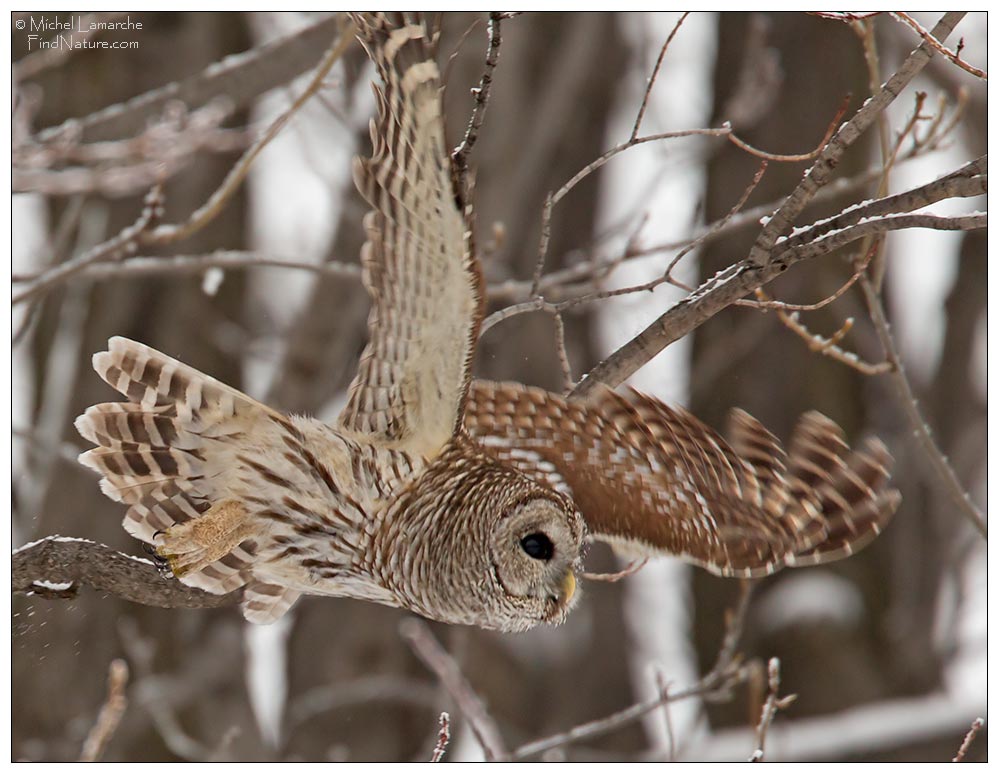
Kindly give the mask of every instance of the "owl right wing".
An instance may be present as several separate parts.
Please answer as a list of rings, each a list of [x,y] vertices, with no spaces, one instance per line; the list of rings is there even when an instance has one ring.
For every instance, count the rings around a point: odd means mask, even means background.
[[[481,272],[472,250],[469,226],[452,184],[450,159],[445,143],[439,70],[434,58],[432,41],[422,22],[410,23],[402,15],[355,14],[359,38],[378,70],[383,85],[375,88],[379,110],[371,125],[373,157],[356,160],[354,174],[357,188],[373,208],[363,220],[368,239],[362,250],[363,281],[374,303],[368,319],[369,339],[338,424],[341,429],[360,434],[380,445],[431,458],[458,432],[470,377],[470,365],[482,318],[483,301]]]
[[[850,451],[837,424],[815,411],[800,418],[788,454],[760,423],[743,411],[732,412],[728,442],[690,414],[632,390],[627,398],[606,388],[586,403],[523,385],[475,381],[470,391],[465,422],[470,434],[498,458],[574,498],[592,537],[631,555],[675,554],[722,576],[753,577],[771,574],[781,568],[831,561],[855,553],[878,534],[899,505],[899,493],[887,487],[892,458],[877,439],[868,439],[860,450]]]

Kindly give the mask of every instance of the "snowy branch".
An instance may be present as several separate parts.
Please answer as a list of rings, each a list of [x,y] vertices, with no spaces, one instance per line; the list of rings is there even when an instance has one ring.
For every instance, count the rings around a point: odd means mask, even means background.
[[[949,230],[970,230],[987,227],[987,214],[977,213],[950,218],[924,213],[909,214],[908,211],[949,196],[956,197],[976,196],[987,192],[987,157],[982,157],[942,179],[897,195],[869,202],[805,229],[798,229],[792,237],[774,241],[760,263],[753,262],[751,257],[720,272],[668,310],[648,327],[593,369],[574,391],[577,396],[587,395],[598,383],[616,386],[669,345],[744,296],[773,280],[793,265],[803,260],[819,257],[866,236],[904,228],[931,228]],[[844,226],[835,231],[832,224]]]
[[[176,580],[163,577],[153,562],[147,559],[131,556],[90,540],[52,536],[25,545],[14,552],[11,561],[12,592],[16,594],[66,598],[75,596],[81,586],[89,586],[100,592],[109,593],[131,602],[165,608],[211,608],[235,604],[239,594],[218,595],[185,586]]]

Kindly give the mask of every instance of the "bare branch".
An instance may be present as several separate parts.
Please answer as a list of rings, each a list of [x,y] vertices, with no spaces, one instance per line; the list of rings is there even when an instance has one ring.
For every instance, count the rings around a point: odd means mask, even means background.
[[[784,312],[816,311],[832,303],[842,296],[863,275],[878,249],[878,244],[876,241],[868,250],[863,259],[857,263],[857,268],[852,276],[834,292],[817,302],[809,304],[797,304],[774,300],[770,300],[762,289],[755,290],[757,301],[741,300],[737,304],[768,310],[773,309]]]
[[[322,87],[327,74],[354,41],[354,23],[347,22],[340,28],[338,37],[330,47],[317,67],[311,80],[299,96],[268,128],[263,134],[243,155],[230,170],[221,184],[204,205],[194,212],[185,223],[159,226],[148,238],[147,244],[163,244],[181,240],[196,232],[213,220],[246,177],[252,164],[263,149],[284,127],[305,103]]]
[[[266,145],[275,137],[304,103],[320,88],[327,73],[353,40],[354,25],[347,22],[336,42],[330,47],[309,84],[287,110],[278,117],[230,170],[218,189],[184,223],[161,225],[151,230],[151,220],[145,209],[138,222],[113,238],[73,260],[54,267],[40,277],[35,284],[13,297],[12,303],[17,304],[51,288],[88,265],[101,261],[112,260],[137,250],[139,246],[160,245],[184,239],[202,228],[214,219],[244,180],[253,162]],[[154,196],[159,203],[159,186],[155,186],[147,200],[147,211],[160,212],[151,206],[149,199]]]
[[[156,184],[144,199],[144,207],[136,221],[113,237],[70,260],[53,266],[35,280],[31,286],[12,297],[12,305],[18,304],[45,293],[91,265],[103,261],[116,261],[137,250],[142,236],[147,233],[163,214],[162,188]]]
[[[725,136],[731,133],[731,127],[693,129],[661,133],[631,139],[612,148],[584,167],[555,192],[548,195],[542,213],[542,225],[538,259],[532,281],[531,297],[537,296],[543,272],[550,240],[552,211],[555,205],[578,184],[617,155],[633,147],[650,142],[690,136]]]
[[[963,762],[971,745],[984,724],[983,718],[979,717],[974,720],[959,749],[952,762],[957,763]]]
[[[112,197],[131,194],[166,180],[193,162],[199,152],[226,153],[245,149],[252,140],[249,130],[220,128],[231,111],[228,103],[220,99],[188,114],[182,103],[171,102],[163,117],[140,134],[129,139],[85,144],[67,140],[39,144],[29,140],[12,148],[12,190],[20,192],[31,191],[60,196],[96,192]]]
[[[806,13],[821,18],[844,22],[862,21],[882,14],[884,12],[864,12],[860,13],[854,12],[821,12],[814,11]]]
[[[890,15],[912,28],[935,50],[962,69],[978,78],[985,80],[989,79],[986,72],[971,65],[960,57],[958,53],[952,52],[947,48],[931,33],[924,28],[909,14],[902,12],[891,12]]]
[[[849,94],[844,100],[831,121],[823,138],[813,151],[800,154],[778,154],[766,152],[756,148],[732,133],[727,136],[728,140],[741,149],[765,161],[788,162],[799,162],[812,160],[820,154],[831,138],[839,122],[845,114],[848,106],[850,98]]]
[[[433,636],[428,626],[418,619],[406,618],[400,624],[400,634],[426,666],[433,671],[464,714],[487,759],[491,761],[504,760],[509,756],[495,721],[489,716],[484,704],[462,674],[457,663],[443,648]]]
[[[492,83],[493,73],[497,65],[501,40],[501,22],[503,15],[499,12],[490,12],[487,30],[489,38],[484,70],[478,87],[473,89],[474,105],[465,134],[461,142],[452,152],[451,156],[456,183],[456,191],[466,201],[470,190],[467,178],[468,172],[468,157],[478,138],[478,134],[483,122]]]
[[[988,216],[984,213],[979,213],[950,217],[935,215],[931,213],[917,213],[915,214],[895,214],[872,218],[857,224],[831,233],[827,236],[790,249],[783,249],[783,243],[774,252],[774,262],[786,269],[790,264],[786,260],[793,257],[793,261],[812,259],[829,253],[852,242],[867,236],[882,234],[890,231],[914,228],[922,228],[940,230],[969,231],[987,227]]]
[[[569,393],[576,383],[574,379],[571,365],[569,361],[565,338],[565,328],[562,316],[560,312],[554,312],[552,316],[555,327],[555,337],[556,353],[563,379],[564,391]]]
[[[873,364],[863,360],[853,353],[845,351],[838,346],[838,342],[849,332],[853,325],[853,318],[847,318],[841,328],[828,338],[823,337],[810,331],[800,320],[798,313],[789,314],[779,311],[779,318],[786,327],[804,340],[811,351],[827,356],[865,375],[875,375],[888,372],[892,369],[891,363],[884,361]]]
[[[136,256],[117,263],[98,263],[87,266],[83,273],[86,277],[96,279],[116,279],[177,274],[198,274],[210,269],[235,270],[259,268],[276,268],[307,272],[322,276],[338,277],[346,279],[360,281],[361,269],[360,264],[331,261],[319,263],[308,263],[250,251],[221,250],[201,255],[175,255],[166,257]]]
[[[630,562],[625,568],[617,572],[611,573],[601,573],[585,572],[581,573],[582,577],[587,580],[606,582],[617,582],[638,572],[649,562],[648,557]]]
[[[659,74],[667,49],[682,25],[689,15],[689,12],[684,12],[678,20],[661,48],[651,75],[649,79],[638,111],[630,138],[631,142],[638,138],[642,121],[644,117],[652,90]]]
[[[662,671],[656,667],[654,678],[659,695],[664,702],[662,706],[664,726],[668,743],[668,761],[675,761],[677,756],[677,751],[676,742],[669,702],[669,686]]]
[[[430,762],[435,763],[440,762],[445,754],[450,740],[450,722],[448,712],[441,712],[439,718],[439,731],[438,740],[433,751]]]
[[[742,581],[741,594],[736,606],[729,616],[726,631],[714,665],[708,674],[691,687],[679,691],[665,693],[647,701],[638,703],[604,718],[579,725],[567,731],[526,744],[516,749],[510,757],[515,761],[534,757],[548,750],[573,744],[583,740],[604,734],[634,721],[667,703],[697,696],[711,696],[725,693],[732,687],[745,679],[745,672],[736,659],[736,650],[743,627],[750,597],[755,585],[755,581]]]
[[[799,230],[793,236],[774,241],[764,262],[745,260],[721,271],[668,310],[644,330],[589,372],[572,393],[577,397],[585,396],[598,382],[614,387],[672,343],[742,297],[771,281],[797,262],[818,257],[865,236],[902,228],[921,227],[968,230],[987,226],[987,215],[977,214],[949,218],[927,214],[886,214],[892,210],[906,212],[947,196],[973,196],[987,190],[987,157],[982,157],[948,176],[900,194],[860,205],[832,218]]]
[[[913,433],[918,440],[923,451],[922,459],[940,487],[958,507],[958,512],[968,519],[983,537],[987,537],[987,528],[984,516],[961,485],[954,471],[934,441],[926,421],[920,412],[919,407],[893,339],[880,297],[867,278],[861,278],[861,285],[869,311],[887,360],[893,365],[892,380],[898,393],[900,403]]]
[[[877,119],[881,112],[887,108],[908,84],[925,66],[934,53],[932,47],[925,42],[915,50],[885,84],[879,92],[872,96],[856,114],[837,131],[799,185],[776,211],[762,230],[750,252],[748,258],[750,264],[762,265],[768,260],[770,252],[780,235],[786,232],[817,191],[828,182],[844,153]],[[933,31],[933,36],[938,40],[944,40],[965,14],[957,11],[945,14]]]
[[[79,761],[84,762],[95,762],[100,760],[107,745],[118,726],[128,705],[125,689],[129,678],[128,664],[122,659],[115,659],[110,663],[108,677],[108,695],[95,723],[84,742]]]
[[[152,561],[122,553],[101,544],[86,539],[51,536],[16,549],[11,558],[11,575],[12,593],[67,598],[77,595],[80,585],[88,585],[98,591],[112,594],[128,601],[164,608],[211,608],[232,605],[237,601],[239,592],[218,595],[185,586],[176,580],[163,577]]]
[[[176,100],[193,109],[219,97],[225,97],[234,109],[247,106],[259,95],[289,81],[313,67],[340,29],[341,20],[333,16],[267,44],[225,58],[208,66],[200,73],[145,93],[123,103],[113,105],[80,119],[71,119],[57,126],[43,130],[37,136],[37,142],[46,143],[70,132],[84,141],[121,137],[140,132],[151,116],[161,115],[167,103]]]
[[[784,709],[796,699],[796,695],[792,694],[781,698],[778,695],[780,687],[780,662],[778,658],[774,657],[768,661],[768,695],[761,711],[760,719],[756,733],[756,747],[748,762],[760,762],[764,760],[766,736],[778,709]]]

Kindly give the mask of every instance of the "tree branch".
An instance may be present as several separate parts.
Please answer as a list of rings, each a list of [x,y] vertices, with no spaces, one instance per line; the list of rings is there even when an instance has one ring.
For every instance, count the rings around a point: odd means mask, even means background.
[[[566,732],[558,734],[523,745],[515,750],[511,757],[516,761],[534,757],[548,750],[569,745],[596,736],[604,734],[629,723],[668,703],[696,696],[703,696],[726,691],[743,679],[743,670],[737,658],[737,648],[742,632],[752,592],[756,585],[756,581],[742,581],[741,594],[734,610],[730,612],[725,634],[713,667],[701,680],[687,689],[662,693],[654,698],[634,705],[604,718],[579,725]]]
[[[489,715],[484,704],[461,672],[458,665],[436,640],[425,623],[415,618],[406,618],[400,624],[400,633],[423,663],[436,674],[444,687],[460,708],[489,761],[505,760],[508,756],[505,744],[495,722]]]
[[[965,491],[952,468],[935,442],[925,420],[920,412],[919,407],[893,339],[880,297],[866,277],[861,277],[861,286],[869,311],[887,360],[893,365],[892,378],[902,407],[914,435],[919,441],[923,452],[922,459],[942,489],[958,507],[958,511],[967,518],[982,536],[987,538],[987,526],[984,516]]]
[[[501,39],[501,22],[503,15],[499,12],[490,12],[487,30],[489,38],[484,70],[479,85],[473,90],[474,104],[464,136],[459,145],[452,151],[451,156],[455,178],[456,193],[461,196],[463,201],[467,201],[470,193],[470,187],[468,181],[468,157],[477,140],[484,118],[492,82],[493,74],[498,62]]]
[[[136,224],[73,260],[56,266],[46,272],[33,284],[12,298],[12,304],[20,303],[46,291],[91,264],[115,259],[134,252],[141,246],[167,244],[185,239],[205,226],[215,218],[245,179],[252,164],[263,149],[281,130],[308,99],[321,88],[326,74],[353,41],[354,25],[348,22],[339,30],[339,35],[327,51],[309,83],[292,104],[276,119],[231,168],[223,181],[203,205],[196,210],[182,223],[157,225],[154,229],[146,211],[158,214],[163,207],[155,208],[152,203],[160,204],[160,185],[155,186],[147,198],[147,205]]]
[[[877,119],[880,114],[892,103],[913,78],[922,70],[933,55],[934,49],[925,42],[912,52],[902,65],[883,86],[881,90],[870,98],[858,112],[836,132],[801,182],[767,222],[749,253],[748,259],[750,263],[761,264],[765,261],[778,238],[790,228],[794,221],[818,190],[828,182],[844,153]],[[931,33],[936,40],[944,40],[963,17],[965,13],[949,12],[940,20]]]
[[[210,65],[198,74],[142,94],[126,102],[113,105],[79,119],[71,119],[59,125],[41,131],[36,138],[41,143],[52,141],[69,133],[83,141],[118,138],[141,132],[150,117],[161,114],[169,102],[178,100],[192,110],[218,97],[225,97],[235,110],[248,105],[260,94],[288,82],[313,67],[336,36],[341,24],[337,16],[331,16],[301,30],[269,43],[225,58]]]
[[[721,271],[668,310],[649,326],[590,371],[572,392],[575,397],[584,397],[600,383],[615,387],[669,345],[678,340],[734,302],[771,281],[798,262],[824,255],[851,242],[869,235],[902,228],[923,227],[946,229],[969,229],[986,227],[988,215],[974,214],[949,218],[922,213],[904,214],[908,211],[950,196],[975,196],[987,191],[987,157],[983,156],[945,177],[903,193],[865,203],[829,219],[798,230],[791,237],[775,240],[762,261],[744,260]],[[903,214],[890,214],[893,208]]]
[[[12,593],[67,598],[75,596],[81,584],[141,604],[165,608],[212,608],[235,604],[240,594],[217,595],[186,586],[176,580],[163,577],[152,561],[122,553],[101,544],[84,539],[50,536],[24,546],[13,552],[11,563]]]

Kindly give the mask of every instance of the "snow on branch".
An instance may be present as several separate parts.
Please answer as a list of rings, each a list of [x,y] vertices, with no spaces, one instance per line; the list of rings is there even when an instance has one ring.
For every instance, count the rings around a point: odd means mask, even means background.
[[[112,594],[126,600],[146,605],[167,608],[211,608],[235,604],[238,594],[218,595],[185,586],[175,579],[164,577],[151,560],[127,555],[97,542],[78,538],[50,536],[16,549],[11,558],[12,593],[57,598],[71,598],[77,594],[81,586],[89,586],[98,591]]]

